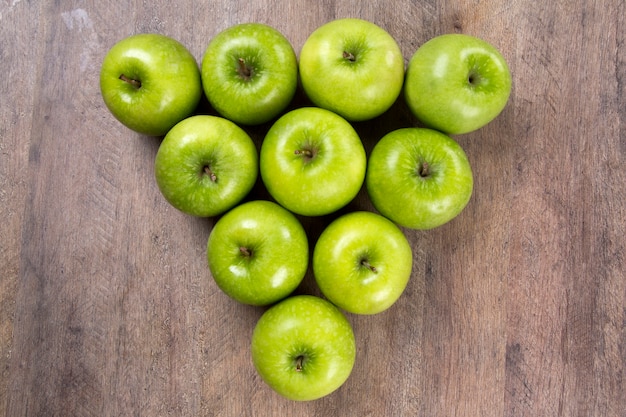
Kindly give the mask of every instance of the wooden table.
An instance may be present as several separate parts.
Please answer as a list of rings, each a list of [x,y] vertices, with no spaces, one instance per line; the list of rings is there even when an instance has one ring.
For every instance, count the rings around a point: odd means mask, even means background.
[[[538,3],[525,0],[462,1],[335,1],[325,0],[191,1],[6,1],[0,5],[1,60],[0,121],[0,409],[7,416],[552,416],[626,416],[626,48],[624,0],[559,0]],[[313,29],[330,20],[349,16],[371,20],[388,30],[398,42],[407,60],[422,43],[439,33],[460,32],[482,37],[498,47],[510,64],[515,85],[508,106],[494,122],[479,131],[455,137],[467,152],[475,173],[475,191],[467,209],[453,222],[432,231],[405,231],[414,249],[414,272],[406,292],[393,308],[375,317],[348,315],[357,337],[358,361],[347,383],[331,396],[309,403],[290,402],[273,393],[256,374],[250,359],[249,343],[252,330],[263,309],[240,305],[219,292],[208,271],[205,258],[206,240],[216,219],[193,219],[168,206],[155,185],[152,164],[160,139],[138,135],[121,126],[105,108],[98,88],[99,65],[108,48],[123,37],[139,32],[160,32],[182,41],[200,61],[210,37],[236,22],[263,21],[285,33],[297,52]],[[414,124],[402,101],[379,119],[356,126],[368,147],[391,129]],[[302,219],[309,232],[317,233],[326,219]],[[298,292],[319,294],[309,273]],[[349,208],[373,210],[363,192]],[[268,126],[248,130],[259,144]]]

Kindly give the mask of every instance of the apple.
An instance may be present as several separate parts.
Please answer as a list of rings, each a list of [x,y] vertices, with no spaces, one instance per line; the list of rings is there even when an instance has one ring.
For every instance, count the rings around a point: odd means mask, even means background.
[[[497,117],[504,108],[510,95],[512,81],[509,69],[504,58],[496,48],[484,40],[464,34],[445,34],[431,39],[425,43],[414,53],[408,65],[405,82],[404,91],[406,102],[410,110],[425,126],[450,134],[464,134],[481,128]]]
[[[344,18],[329,22],[319,27],[307,38],[300,52],[299,69],[302,86],[306,94],[315,105],[335,112],[349,121],[364,121],[380,115],[390,108],[401,93],[404,79],[404,58],[398,45],[389,33],[379,26],[369,21],[353,18]]]
[[[259,375],[276,392],[289,399],[299,401],[309,401],[323,397],[337,390],[349,377],[354,365],[356,354],[356,344],[351,324],[339,309],[326,300],[310,295],[296,295],[288,298],[271,307],[261,316],[254,329],[251,342],[251,352],[253,363]]]
[[[366,177],[366,187],[373,205],[380,213],[400,226],[413,229],[430,229],[443,225],[457,216],[465,207],[470,200],[473,188],[473,176],[470,164],[465,153],[459,144],[449,136],[433,129],[412,127],[395,130],[385,135],[374,147],[370,155]]]
[[[274,202],[258,200],[244,203],[230,210],[217,221],[209,236],[207,246],[207,259],[209,268],[216,283],[221,290],[233,299],[245,304],[260,306],[272,304],[285,298],[295,290],[304,277],[308,267],[309,253],[307,236],[300,222],[293,214]]]
[[[155,158],[155,176],[160,191],[169,203],[181,211],[194,216],[207,217],[219,215],[238,204],[254,186],[258,175],[258,154],[254,143],[247,133],[234,123],[221,117],[206,115],[196,115],[183,120],[174,126],[167,134],[160,145]]]
[[[179,42],[169,37],[158,34],[138,34],[126,38],[115,44],[105,55],[100,72],[100,88],[104,103],[117,120],[127,127],[139,133],[151,136],[163,136],[177,123],[192,114],[198,105],[202,95],[201,77],[197,62],[190,52]]]
[[[312,107],[303,107],[289,112],[280,117],[270,128],[265,137],[260,149],[260,171],[262,180],[271,196],[280,204],[294,213],[307,216],[319,216],[329,214],[348,204],[358,193],[364,181],[367,159],[363,145],[357,133],[348,121],[328,110]]]
[[[297,85],[297,58],[289,41],[277,30],[265,24],[259,23],[243,23],[231,27],[221,32],[212,39],[206,49],[202,62],[201,75],[205,94],[210,103],[219,114],[237,123],[245,125],[256,125],[270,121],[279,115],[291,101],[295,93]]]
[[[358,314],[376,314],[386,310],[394,304],[403,293],[411,276],[413,259],[411,247],[403,232],[392,222],[379,214],[365,211],[356,211],[341,216],[328,225],[321,234],[315,246],[313,256],[313,270],[316,282],[324,295],[329,301],[348,312]]]

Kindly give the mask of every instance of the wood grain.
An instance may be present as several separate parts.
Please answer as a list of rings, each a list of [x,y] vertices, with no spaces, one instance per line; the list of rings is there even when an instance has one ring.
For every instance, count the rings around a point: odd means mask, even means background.
[[[7,6],[3,4],[0,8],[0,41],[0,71],[3,75],[1,82],[0,109],[0,219],[0,264],[0,411],[5,412],[8,399],[8,386],[11,374],[11,366],[16,305],[16,294],[18,290],[21,241],[21,233],[28,183],[28,162],[29,138],[33,116],[34,94],[40,72],[39,68],[41,53],[43,46],[38,25],[39,13],[38,7],[33,5],[15,5]],[[17,35],[17,27],[30,36]]]
[[[626,80],[625,5],[623,1],[559,0],[537,5],[526,0],[385,2],[280,0],[211,2],[75,1],[38,2],[15,0],[0,5],[0,68],[3,74],[0,95],[0,392],[0,412],[7,416],[528,416],[626,416],[626,261]],[[494,122],[477,132],[455,137],[466,151],[474,170],[475,192],[466,210],[455,221],[428,232],[405,230],[414,250],[414,272],[405,294],[391,310],[372,317],[348,315],[357,336],[357,364],[348,382],[334,394],[314,402],[294,403],[277,396],[256,375],[249,354],[249,338],[262,309],[240,305],[221,293],[210,277],[205,258],[205,244],[215,219],[193,219],[168,206],[156,187],[152,165],[160,140],[132,133],[113,119],[102,102],[98,85],[99,66],[107,50],[121,38],[137,32],[160,32],[182,41],[199,61],[211,37],[233,24],[248,21],[268,22],[286,35],[297,52],[313,29],[332,19],[350,16],[368,19],[387,29],[398,42],[406,59],[425,41],[438,34],[456,32],[483,37],[500,49],[510,65],[515,86],[508,106]],[[416,124],[401,99],[391,110],[376,120],[355,125],[368,151],[389,130]],[[312,242],[331,218],[302,219]],[[363,191],[347,209],[374,210]],[[310,272],[297,292],[319,294]],[[268,126],[247,129],[259,145]],[[267,196],[261,188],[251,198]],[[300,95],[293,106],[305,103]]]

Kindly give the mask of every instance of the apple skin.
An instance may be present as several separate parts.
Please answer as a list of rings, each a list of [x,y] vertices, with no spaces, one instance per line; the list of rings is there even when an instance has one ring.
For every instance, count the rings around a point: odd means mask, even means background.
[[[313,261],[314,276],[321,291],[328,300],[340,308],[354,314],[376,314],[386,310],[396,302],[404,291],[411,276],[413,259],[411,247],[403,232],[392,222],[379,214],[365,211],[358,211],[342,215],[327,226],[320,236],[314,248]]]
[[[388,32],[371,22],[361,19],[345,18],[332,21],[317,28],[306,40],[300,52],[299,69],[302,86],[306,94],[315,105],[332,111],[351,121],[364,121],[379,116],[391,107],[401,93],[404,80],[404,58],[398,45]]]
[[[342,386],[351,374],[356,356],[356,344],[351,324],[339,309],[326,300],[310,295],[296,295],[288,298],[269,308],[258,321],[252,334],[251,349],[252,359],[257,372],[270,387],[282,396],[292,400],[301,401],[315,400],[330,394]]]
[[[100,74],[100,88],[103,99],[107,107],[117,120],[127,127],[139,133],[151,136],[163,136],[177,123],[192,114],[197,107],[202,95],[201,77],[197,62],[190,52],[178,41],[160,34],[137,34],[121,40],[108,51],[103,61]],[[142,85],[132,84],[120,78],[123,74],[129,80],[139,81]]]
[[[271,126],[262,143],[260,154],[260,171],[262,179],[269,193],[282,206],[295,213],[307,216],[319,216],[329,214],[347,205],[359,192],[364,181],[367,159],[363,145],[356,131],[345,119],[330,111],[313,107],[304,107],[289,112],[282,116]]]
[[[505,59],[495,47],[481,39],[463,34],[446,34],[431,39],[425,43],[414,53],[408,65],[404,87],[405,100],[412,113],[426,126],[450,134],[462,134],[474,131],[486,125],[498,116],[504,108],[510,95],[512,82],[510,72]]]
[[[289,105],[297,89],[298,69],[296,55],[290,43],[278,30],[261,23],[243,23],[231,27],[221,32],[212,39],[206,49],[203,59],[201,73],[205,95],[216,111],[224,117],[243,125],[258,125],[274,119]]]
[[[400,226],[413,229],[430,229],[443,225],[457,216],[465,207],[470,200],[473,188],[473,173],[466,155],[460,145],[450,137],[436,130],[424,128],[403,128],[388,133],[376,144],[369,157],[366,179],[367,191],[374,206],[380,213]]]
[[[175,125],[167,134],[159,147],[155,160],[155,175],[159,189],[169,203],[181,211],[197,217],[211,217],[221,214],[238,204],[252,190],[258,176],[258,154],[254,143],[247,133],[231,121],[220,117],[207,115],[197,115],[188,118]]]
[[[207,259],[209,268],[218,287],[230,297],[241,303],[258,306],[265,306],[280,301],[294,291],[303,279],[308,268],[309,254],[308,240],[304,229],[297,218],[291,213],[277,204],[269,201],[256,200],[240,204],[222,216],[216,223],[209,236],[207,246]]]

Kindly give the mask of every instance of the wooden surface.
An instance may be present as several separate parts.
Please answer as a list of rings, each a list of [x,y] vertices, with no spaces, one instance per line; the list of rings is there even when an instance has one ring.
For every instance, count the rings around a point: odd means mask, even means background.
[[[626,237],[626,8],[623,0],[589,0],[397,1],[264,0],[250,1],[50,1],[4,0],[0,5],[0,219],[0,412],[7,416],[541,416],[626,416]],[[139,32],[159,32],[181,40],[200,61],[210,37],[234,23],[262,21],[282,31],[299,51],[308,34],[330,19],[350,16],[368,19],[387,29],[398,41],[407,60],[424,41],[441,33],[460,32],[482,37],[498,47],[510,64],[515,85],[509,104],[497,120],[481,131],[457,137],[474,167],[475,192],[463,215],[441,228],[426,232],[406,231],[415,251],[414,273],[405,294],[391,310],[373,317],[349,316],[357,337],[358,357],[352,376],[339,391],[319,401],[297,404],[278,397],[257,377],[248,354],[251,332],[263,309],[242,306],[222,295],[210,277],[205,260],[205,244],[215,219],[194,219],[177,212],[163,200],[154,182],[152,162],[160,140],[134,134],[114,120],[103,104],[98,87],[99,66],[105,53],[118,39]],[[414,124],[401,101],[378,120],[356,125],[368,150],[388,130]],[[313,240],[328,219],[302,219]],[[349,209],[373,209],[363,193]],[[318,294],[309,273],[299,292]],[[249,130],[259,144],[267,126]]]

